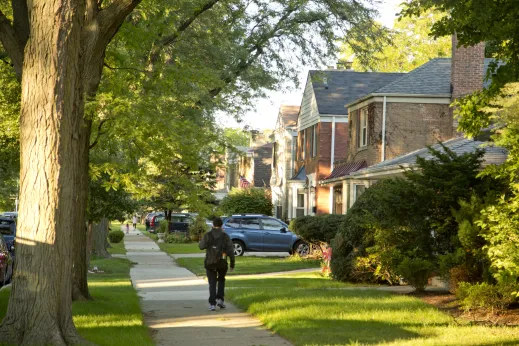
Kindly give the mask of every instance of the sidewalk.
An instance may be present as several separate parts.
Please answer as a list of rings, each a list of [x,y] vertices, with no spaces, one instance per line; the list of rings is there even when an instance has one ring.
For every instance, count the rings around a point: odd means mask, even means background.
[[[146,324],[151,328],[156,345],[257,345],[291,345],[287,341],[264,328],[259,320],[247,314],[240,311],[227,301],[227,309],[212,312],[208,311],[208,283],[185,269],[177,266],[172,259],[157,246],[152,240],[136,231],[131,231],[124,239],[128,259],[135,263],[130,272],[133,285],[141,298],[141,305]]]

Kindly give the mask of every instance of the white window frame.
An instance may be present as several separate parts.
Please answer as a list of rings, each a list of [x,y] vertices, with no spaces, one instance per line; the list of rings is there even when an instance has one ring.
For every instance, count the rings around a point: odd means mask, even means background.
[[[359,119],[359,147],[366,147],[368,143],[368,108],[364,108],[360,110]]]
[[[366,185],[361,183],[354,183],[353,186],[353,203],[355,203],[358,197],[360,197],[361,196],[357,196],[357,186],[363,186],[365,191],[365,189],[367,189]]]

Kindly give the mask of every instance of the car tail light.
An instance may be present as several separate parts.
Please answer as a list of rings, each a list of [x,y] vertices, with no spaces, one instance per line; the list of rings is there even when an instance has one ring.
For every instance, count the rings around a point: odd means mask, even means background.
[[[152,217],[151,221],[150,222],[150,226],[153,227],[154,227],[155,223],[155,217]]]

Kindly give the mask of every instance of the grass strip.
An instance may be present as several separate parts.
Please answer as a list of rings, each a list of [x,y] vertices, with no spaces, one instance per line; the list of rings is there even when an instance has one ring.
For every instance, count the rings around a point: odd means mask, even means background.
[[[257,317],[271,330],[289,340],[296,345],[382,345],[386,346],[447,345],[519,345],[519,328],[474,326],[467,323],[461,325],[448,315],[414,297],[369,289],[360,289],[321,277],[317,274],[297,274],[260,279],[254,278],[229,278],[226,295],[233,303]],[[329,289],[347,287],[351,289]]]
[[[316,260],[309,260],[296,257],[281,258],[275,257],[236,257],[236,263],[234,272],[229,272],[228,275],[234,275],[257,274],[305,269],[318,268],[320,267],[320,262]],[[204,258],[180,258],[175,260],[180,266],[184,267],[199,276],[205,275]]]

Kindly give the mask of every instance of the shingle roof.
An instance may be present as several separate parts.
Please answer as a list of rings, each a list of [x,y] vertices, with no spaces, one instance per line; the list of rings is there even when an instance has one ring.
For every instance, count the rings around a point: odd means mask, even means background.
[[[307,180],[306,179],[306,171],[305,166],[302,166],[299,170],[290,180],[303,181]]]
[[[501,147],[493,146],[482,146],[490,143],[476,140],[459,137],[443,142],[445,146],[454,152],[459,155],[474,152],[477,148],[481,148],[485,149],[483,166],[494,164],[498,165],[503,163],[507,157],[507,150]],[[397,168],[403,165],[412,165],[416,163],[417,157],[421,157],[427,160],[431,160],[435,157],[429,152],[428,148],[423,148],[407,154],[371,166],[351,174],[352,175],[357,175],[379,171],[393,167]],[[437,144],[432,146],[435,150],[444,151],[440,144]]]
[[[284,125],[288,127],[295,126],[297,125],[297,121],[299,113],[300,107],[298,106],[281,105],[280,109],[281,117],[282,120]]]
[[[374,93],[399,94],[416,94],[439,95],[451,94],[451,58],[435,58],[415,69],[405,75],[373,92]],[[484,62],[484,77],[486,77],[486,72],[490,64],[494,59],[487,58]],[[491,81],[484,81],[484,87],[488,87]]]
[[[332,179],[343,177],[350,174],[351,173],[356,171],[367,167],[367,165],[365,161],[360,161],[358,162],[349,162],[336,165],[330,175],[323,179],[323,180],[327,180]]]
[[[321,71],[311,70],[310,75],[319,113],[324,114],[347,115],[346,105],[374,91],[404,75],[403,73],[386,73],[364,72],[356,72],[349,70],[329,70]]]

